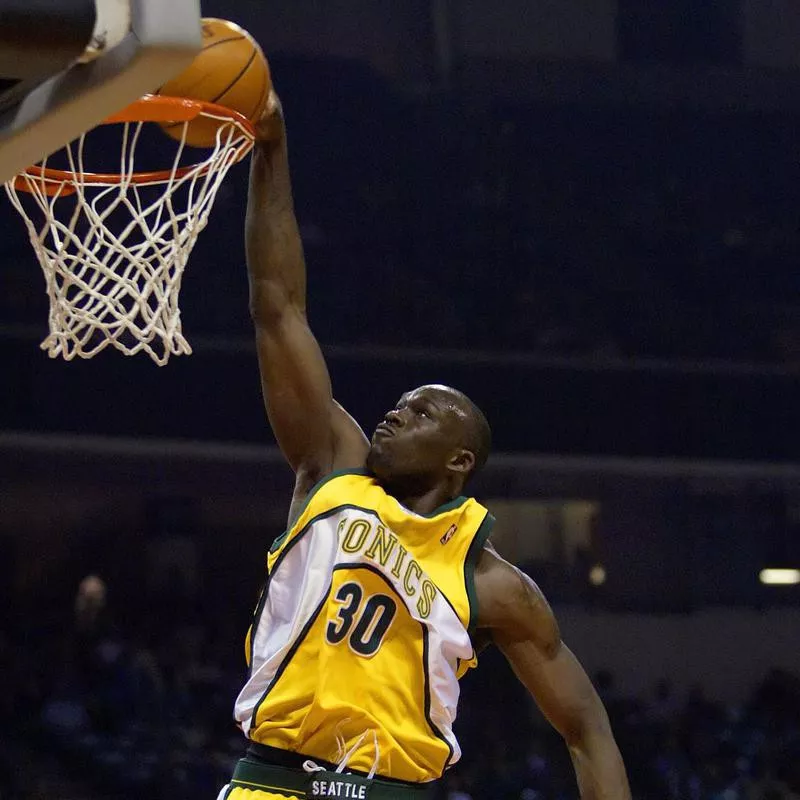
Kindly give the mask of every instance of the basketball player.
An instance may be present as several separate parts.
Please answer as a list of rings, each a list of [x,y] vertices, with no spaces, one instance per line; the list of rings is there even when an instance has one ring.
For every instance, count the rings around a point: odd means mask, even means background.
[[[306,319],[306,270],[292,201],[285,132],[279,102],[272,96],[251,163],[246,239],[251,305],[266,410],[279,445],[297,477],[286,532],[274,544],[267,558],[268,577],[246,641],[249,677],[235,704],[235,716],[250,744],[220,798],[256,800],[285,797],[397,800],[430,796],[443,772],[461,756],[453,731],[461,676],[475,664],[479,644],[494,641],[568,747],[583,800],[630,799],[626,773],[604,709],[586,674],[560,637],[551,609],[533,581],[501,558],[488,543],[493,518],[476,500],[461,495],[468,481],[487,460],[491,431],[481,411],[462,393],[448,386],[428,385],[404,393],[369,438],[333,397],[327,367]]]

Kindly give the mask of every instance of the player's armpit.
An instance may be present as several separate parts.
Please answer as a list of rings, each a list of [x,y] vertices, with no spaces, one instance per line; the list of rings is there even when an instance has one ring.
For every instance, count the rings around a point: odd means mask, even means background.
[[[481,629],[476,629],[471,635],[472,644],[476,654],[482,653],[492,643],[492,636],[490,631]]]
[[[573,654],[562,641],[554,615],[542,593],[532,580],[489,549],[482,554],[476,573],[476,586],[479,610],[478,627],[491,632],[492,638],[551,724],[563,737],[571,755],[582,799],[629,800],[630,792],[623,763],[612,733],[606,712],[587,675]]]

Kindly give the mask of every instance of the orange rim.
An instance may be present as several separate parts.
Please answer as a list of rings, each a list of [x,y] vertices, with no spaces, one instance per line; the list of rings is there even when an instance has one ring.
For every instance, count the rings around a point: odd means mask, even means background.
[[[190,122],[202,114],[221,117],[239,124],[253,141],[255,137],[255,128],[249,120],[237,111],[218,104],[186,98],[149,94],[142,97],[127,107],[104,120],[103,125],[137,122],[165,123],[170,122]],[[115,173],[81,173],[80,183],[88,185],[115,185],[124,181],[138,185],[164,183],[173,178],[180,178],[201,167],[201,174],[210,167],[200,162],[174,169],[131,173],[130,177]],[[46,183],[45,192],[49,195],[59,194],[68,195],[75,193],[76,175],[70,171],[33,165],[14,179],[15,189],[27,192],[31,191],[27,178]],[[239,161],[247,153],[245,149],[239,156]]]

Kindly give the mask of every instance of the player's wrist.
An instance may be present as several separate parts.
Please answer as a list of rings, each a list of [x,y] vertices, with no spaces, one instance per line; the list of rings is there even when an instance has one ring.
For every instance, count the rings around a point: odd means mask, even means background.
[[[258,143],[264,143],[280,141],[284,140],[286,135],[282,106],[280,100],[275,92],[271,90],[264,112],[261,117],[255,125],[256,139]]]

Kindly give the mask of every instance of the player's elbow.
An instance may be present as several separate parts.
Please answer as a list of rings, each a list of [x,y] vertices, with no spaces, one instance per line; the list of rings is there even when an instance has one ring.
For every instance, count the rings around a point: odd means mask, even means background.
[[[265,279],[251,278],[250,283],[249,312],[255,327],[268,330],[278,328],[286,317],[287,312],[296,308],[285,287],[278,282]]]

